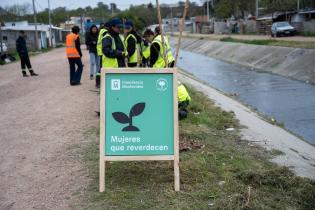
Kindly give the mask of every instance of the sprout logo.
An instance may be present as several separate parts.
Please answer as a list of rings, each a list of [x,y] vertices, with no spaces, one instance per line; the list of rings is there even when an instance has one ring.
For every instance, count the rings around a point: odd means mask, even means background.
[[[142,103],[138,103],[134,105],[131,109],[129,113],[129,116],[122,112],[116,112],[112,113],[113,118],[118,122],[122,124],[127,124],[129,125],[125,127],[121,130],[124,131],[140,131],[138,127],[134,126],[133,125],[133,117],[140,115],[144,110],[145,108],[145,104],[143,101]]]
[[[167,80],[163,78],[161,78],[157,80],[156,84],[157,90],[162,91],[163,91],[167,90],[168,86]]]

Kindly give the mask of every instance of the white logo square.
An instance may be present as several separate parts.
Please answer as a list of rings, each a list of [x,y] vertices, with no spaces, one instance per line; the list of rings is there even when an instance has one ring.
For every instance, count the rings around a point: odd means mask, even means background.
[[[114,90],[120,90],[120,79],[112,79],[111,82],[111,89]]]

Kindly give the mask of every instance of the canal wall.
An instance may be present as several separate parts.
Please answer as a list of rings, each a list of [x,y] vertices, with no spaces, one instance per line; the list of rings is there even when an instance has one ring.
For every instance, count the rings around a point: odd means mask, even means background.
[[[238,43],[234,43],[215,41],[200,39],[182,38],[181,49],[201,54],[231,63],[242,65],[248,67],[252,70],[268,72],[284,76],[309,83],[315,84],[315,49],[305,49],[284,47],[272,46],[253,45]],[[176,44],[177,39],[172,38],[171,41],[174,47]]]

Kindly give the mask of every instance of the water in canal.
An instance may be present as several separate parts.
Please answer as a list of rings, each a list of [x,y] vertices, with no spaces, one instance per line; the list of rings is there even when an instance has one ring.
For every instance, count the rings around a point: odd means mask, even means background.
[[[270,117],[274,117],[279,122],[284,123],[285,127],[294,133],[302,137],[308,142],[315,145],[315,86],[283,77],[267,73],[261,73],[249,70],[250,69],[227,63],[198,54],[192,53],[187,51],[181,50],[178,63],[178,66],[182,69],[193,74],[198,78],[211,86],[221,90],[226,93],[236,94],[238,100],[251,106],[256,108],[259,112]]]

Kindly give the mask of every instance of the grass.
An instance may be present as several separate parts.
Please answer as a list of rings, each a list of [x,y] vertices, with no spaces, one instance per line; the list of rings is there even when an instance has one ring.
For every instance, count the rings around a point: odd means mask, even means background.
[[[315,209],[315,182],[308,179],[295,176],[288,168],[276,166],[270,162],[269,158],[283,154],[278,151],[268,152],[245,141],[241,140],[238,130],[241,126],[232,113],[226,112],[217,107],[201,93],[189,88],[192,98],[189,117],[180,122],[180,139],[193,140],[206,146],[201,149],[180,153],[181,191],[176,193],[173,189],[173,168],[171,162],[112,162],[106,170],[106,192],[98,193],[98,167],[99,161],[98,138],[99,132],[98,128],[91,129],[87,134],[90,144],[79,153],[83,162],[89,171],[90,183],[83,193],[79,193],[79,202],[73,204],[73,209],[196,209],[303,209]],[[235,128],[235,131],[225,131],[231,127]]]
[[[303,36],[310,37],[315,37],[315,33],[313,32],[304,32],[300,34]]]
[[[276,46],[289,47],[296,48],[300,48],[315,49],[315,42],[310,42],[292,41],[288,41],[271,39],[263,40],[247,40],[237,39],[230,37],[224,37],[226,38],[221,38],[220,41],[225,42],[229,42],[240,43],[258,45]]]

